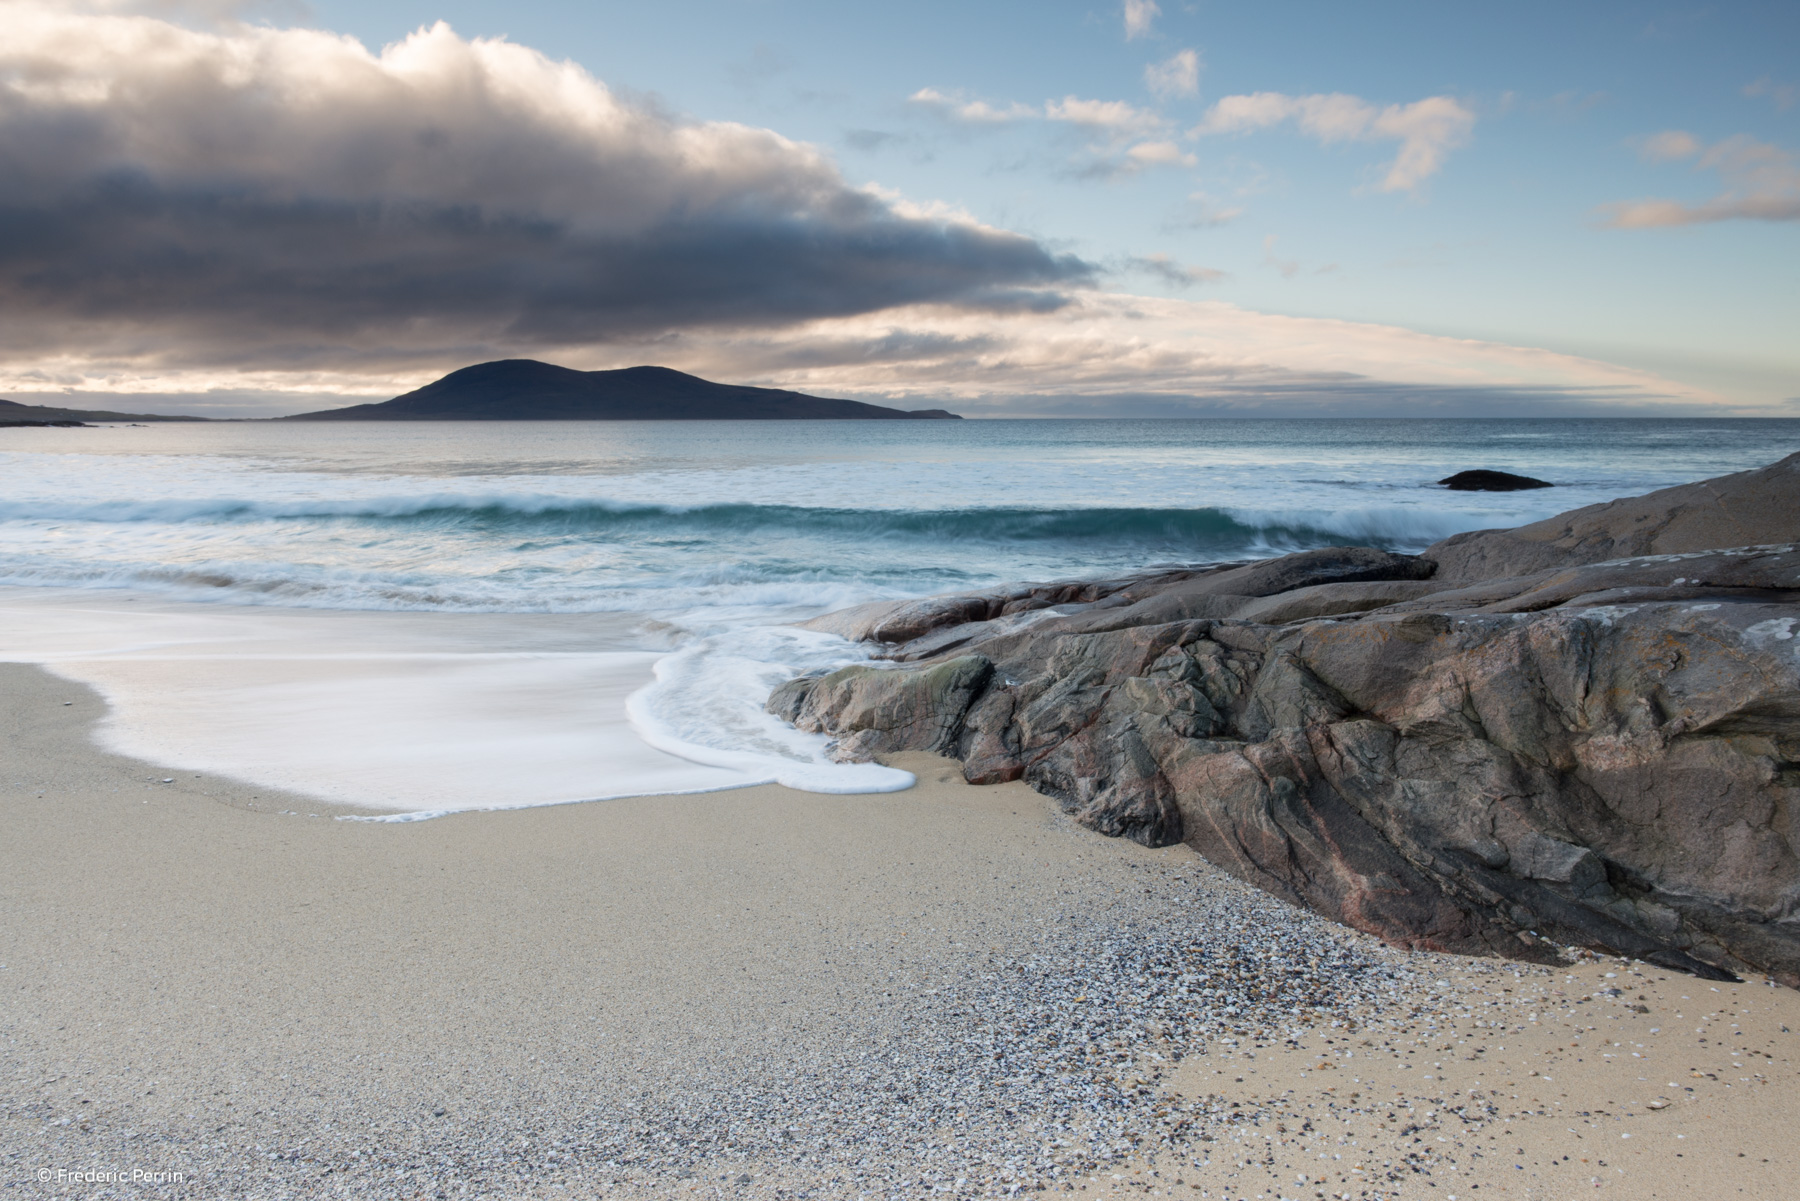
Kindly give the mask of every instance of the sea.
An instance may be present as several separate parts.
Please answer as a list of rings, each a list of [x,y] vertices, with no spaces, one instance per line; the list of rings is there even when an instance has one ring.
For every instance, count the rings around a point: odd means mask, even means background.
[[[1100,420],[866,422],[190,423],[0,430],[0,660],[36,663],[107,698],[102,744],[175,772],[214,773],[379,820],[778,783],[822,794],[897,791],[914,781],[896,768],[832,763],[825,738],[784,727],[761,709],[770,689],[794,675],[867,659],[868,649],[794,624],[860,602],[1265,556],[1335,544],[1417,551],[1457,531],[1518,525],[1573,508],[1766,464],[1800,448],[1800,420]],[[1451,493],[1435,481],[1465,468],[1494,468],[1551,480],[1555,488],[1512,493]]]

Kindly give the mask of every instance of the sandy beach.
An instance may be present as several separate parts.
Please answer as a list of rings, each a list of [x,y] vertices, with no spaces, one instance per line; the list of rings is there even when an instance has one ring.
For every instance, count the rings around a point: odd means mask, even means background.
[[[1591,958],[1562,970],[1395,951],[1241,886],[1179,846],[1155,851],[1081,830],[1025,786],[967,787],[947,760],[907,756],[920,786],[891,795],[822,796],[773,787],[374,823],[313,800],[106,754],[90,738],[105,706],[92,691],[26,665],[2,665],[5,913],[0,966],[5,1196],[1000,1196],[1027,1192],[1245,1197],[1655,1196],[1777,1196],[1798,1169],[1790,1134],[1800,1113],[1800,996],[1761,981],[1715,986],[1657,969]]]

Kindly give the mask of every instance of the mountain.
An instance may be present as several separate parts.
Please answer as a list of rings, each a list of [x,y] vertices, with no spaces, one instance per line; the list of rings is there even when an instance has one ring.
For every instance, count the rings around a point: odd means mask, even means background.
[[[667,368],[652,366],[585,372],[531,360],[515,359],[490,362],[460,369],[424,387],[388,401],[295,415],[284,420],[331,421],[515,420],[864,419],[889,420],[961,419],[942,409],[906,411],[849,400],[820,398],[790,391],[716,383]]]
[[[0,400],[0,427],[66,425],[99,422],[189,422],[209,420],[202,417],[150,415],[26,405],[7,400]]]

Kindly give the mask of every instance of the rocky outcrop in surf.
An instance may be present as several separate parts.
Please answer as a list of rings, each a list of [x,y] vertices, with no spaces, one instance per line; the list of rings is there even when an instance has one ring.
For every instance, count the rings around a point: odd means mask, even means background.
[[[768,709],[805,729],[831,734],[845,760],[919,748],[958,757],[971,783],[1024,779],[1093,829],[1159,846],[1183,840],[1211,861],[1280,896],[1397,943],[1435,949],[1547,959],[1551,943],[1574,943],[1716,978],[1751,968],[1800,984],[1800,510],[1800,454],[1769,468],[1578,511],[1516,530],[1458,535],[1415,557],[1356,547],[1113,580],[1052,583],[847,610],[812,624],[883,645],[880,662],[788,682],[771,696]]]
[[[1548,481],[1501,471],[1486,469],[1477,469],[1458,472],[1437,482],[1451,491],[1493,491],[1502,492],[1541,489],[1555,486]]]

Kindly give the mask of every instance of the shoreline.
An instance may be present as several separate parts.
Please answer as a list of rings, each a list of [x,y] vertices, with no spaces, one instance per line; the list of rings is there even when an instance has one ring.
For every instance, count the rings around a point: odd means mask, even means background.
[[[627,699],[657,684],[656,665],[682,651],[635,612],[552,614],[311,609],[197,602],[128,591],[108,593],[0,586],[6,661],[38,663],[73,683],[98,689],[110,704],[100,731],[101,746],[188,772],[227,776],[267,789],[291,791],[368,814],[448,812],[735,788],[778,773],[754,762],[711,766],[664,750],[639,731]]]
[[[1164,1194],[1175,1172],[1181,1196],[1274,1196],[1268,1171],[1311,1162],[1315,1144],[1275,1129],[1332,1102],[1303,1096],[1299,1065],[1339,1026],[1381,1014],[1380,1039],[1494,1014],[1508,987],[1533,997],[1619,965],[1558,969],[1399,951],[1285,905],[1207,866],[1183,846],[1154,850],[1084,831],[1024,785],[966,786],[949,760],[899,756],[921,781],[910,793],[823,797],[770,786],[720,793],[454,815],[426,823],[334,822],[273,792],[162,769],[96,749],[89,738],[105,707],[96,694],[27,666],[0,665],[6,724],[6,899],[4,1110],[7,1188],[48,1196],[393,1195],[622,1196],[919,1196],[1001,1196],[1018,1186],[1083,1197]],[[1797,1081],[1791,1045],[1776,1043],[1756,1085],[1727,1081],[1738,1143],[1682,1139],[1679,1166],[1751,1190],[1795,1168],[1785,1140]],[[1357,1185],[1356,1197],[1441,1197],[1449,1180],[1516,1197],[1518,1168],[1449,1145],[1421,1171]],[[41,1165],[189,1171],[184,1186],[44,1188],[26,1175]],[[1800,1030],[1800,998],[1788,990],[1734,985],[1755,1016]],[[1668,1166],[1658,1158],[1608,1164],[1621,1196],[1655,1196]],[[1636,1096],[1599,1079],[1570,1088],[1564,1107],[1613,1111]],[[1656,1052],[1715,1070],[1697,1039],[1665,1029]],[[1268,1133],[1257,1168],[1226,1170],[1216,1151]],[[1524,1041],[1484,1056],[1517,1078],[1538,1065]],[[1607,999],[1608,1026],[1643,1024]],[[1536,1164],[1546,1189],[1573,1171]],[[1712,987],[1677,977],[1648,987]],[[1441,1090],[1411,1090],[1416,1109]],[[1337,1082],[1345,1068],[1304,1070]]]

